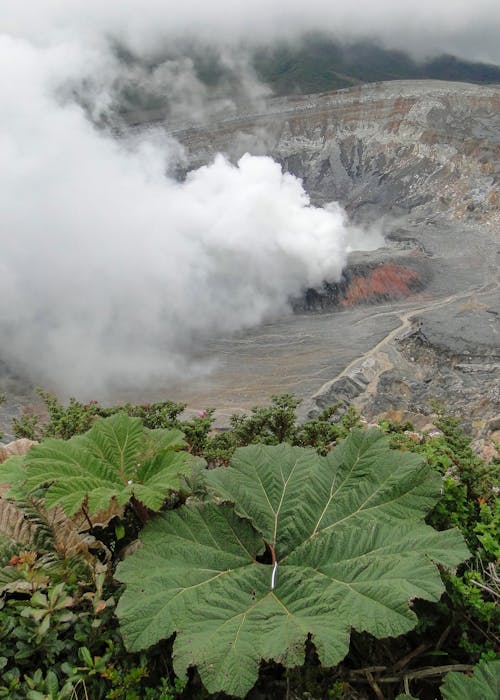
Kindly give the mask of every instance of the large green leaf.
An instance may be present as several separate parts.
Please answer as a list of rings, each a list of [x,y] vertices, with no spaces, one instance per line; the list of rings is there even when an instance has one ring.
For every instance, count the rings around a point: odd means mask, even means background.
[[[5,481],[13,486],[10,495],[15,498],[46,486],[44,495],[47,509],[59,504],[68,515],[75,514],[85,504],[90,514],[106,509],[113,498],[123,507],[133,495],[150,509],[160,510],[168,492],[179,488],[181,476],[189,473],[197,460],[187,453],[178,451],[185,444],[180,430],[146,430],[141,420],[120,413],[105,419],[98,420],[88,432],[69,440],[47,439],[32,448],[24,458],[11,458],[0,469],[0,482]]]
[[[500,697],[500,659],[490,661],[481,663],[475,669],[473,675],[469,677],[462,673],[454,672],[448,674],[445,679],[440,689],[442,696],[445,700],[498,700]]]
[[[439,495],[440,481],[416,455],[392,451],[379,431],[356,431],[324,459],[311,450],[287,445],[272,446],[254,445],[236,451],[231,467],[207,472],[207,481],[215,502],[185,506],[152,522],[143,532],[143,547],[118,566],[117,577],[127,585],[117,610],[127,645],[134,650],[145,648],[175,633],[174,663],[177,674],[196,664],[207,690],[245,696],[256,680],[260,661],[273,659],[289,667],[303,663],[305,640],[310,634],[324,666],[336,665],[347,653],[351,626],[378,636],[396,636],[411,629],[417,620],[408,603],[416,597],[437,601],[443,589],[434,561],[453,567],[469,555],[458,531],[436,532],[422,520]]]

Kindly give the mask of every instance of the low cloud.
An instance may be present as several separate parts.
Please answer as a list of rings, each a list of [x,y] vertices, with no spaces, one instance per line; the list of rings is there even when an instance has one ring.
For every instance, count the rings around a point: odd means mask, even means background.
[[[359,0],[355,3],[341,3],[328,0],[310,0],[306,3],[295,0],[215,0],[204,2],[197,0],[185,0],[181,3],[170,3],[163,0],[122,0],[118,3],[95,0],[72,0],[68,3],[57,0],[2,0],[2,30],[8,33],[26,37],[39,44],[76,39],[91,44],[99,44],[111,37],[118,38],[131,48],[143,54],[165,49],[172,40],[195,37],[216,45],[239,42],[256,43],[297,36],[301,32],[319,30],[332,33],[339,39],[374,37],[385,43],[388,47],[409,50],[420,56],[452,51],[461,57],[500,63],[500,49],[497,30],[500,25],[500,6],[496,0],[410,0],[404,3],[399,0]]]

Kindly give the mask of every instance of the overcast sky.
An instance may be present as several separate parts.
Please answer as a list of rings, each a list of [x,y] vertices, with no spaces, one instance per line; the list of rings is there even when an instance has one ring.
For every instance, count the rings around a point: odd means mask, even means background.
[[[163,44],[168,37],[183,35],[196,35],[215,42],[246,40],[266,41],[278,37],[293,36],[305,30],[322,29],[344,38],[371,36],[382,40],[390,47],[409,49],[421,55],[443,51],[453,52],[463,57],[500,63],[500,2],[495,0],[362,0],[352,3],[341,0],[48,0],[2,0],[0,7],[0,30],[17,35],[25,35],[41,43],[76,35],[90,42],[101,40],[104,35],[118,36],[136,49],[144,50]]]

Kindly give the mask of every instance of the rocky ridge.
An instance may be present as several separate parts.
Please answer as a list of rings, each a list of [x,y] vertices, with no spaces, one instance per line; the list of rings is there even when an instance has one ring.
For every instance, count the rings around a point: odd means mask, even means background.
[[[278,160],[286,170],[300,177],[313,202],[339,201],[351,212],[368,215],[393,213],[404,214],[417,209],[430,215],[442,214],[449,218],[492,223],[500,223],[500,87],[429,81],[392,81],[361,86],[325,94],[269,99],[263,113],[241,115],[217,120],[199,127],[181,128],[172,127],[172,133],[187,147],[189,168],[208,162],[218,152],[226,153],[233,161],[246,152],[267,154]]]

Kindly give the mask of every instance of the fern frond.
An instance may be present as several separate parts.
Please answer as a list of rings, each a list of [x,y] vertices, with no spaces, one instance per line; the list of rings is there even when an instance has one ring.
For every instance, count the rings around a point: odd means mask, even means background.
[[[93,569],[93,562],[86,560],[79,556],[73,556],[63,559],[55,554],[51,553],[41,558],[43,566],[43,570],[49,574],[51,579],[56,579],[67,580],[69,576],[78,581],[90,580]]]
[[[31,583],[24,578],[21,572],[18,571],[15,567],[9,566],[0,567],[0,593],[7,591],[10,592],[29,592],[32,588]]]
[[[121,509],[114,500],[109,508],[88,518],[82,511],[69,518],[59,505],[47,511],[43,499],[26,499],[13,503],[0,496],[0,534],[8,540],[23,545],[28,545],[38,552],[56,555],[66,560],[78,555],[90,561],[94,559],[93,550],[99,549],[100,543],[87,531],[97,525],[106,525],[112,517],[120,513]],[[1,485],[0,489],[5,491],[8,487]]]
[[[0,485],[0,534],[8,540],[14,541],[19,544],[26,544],[32,542],[35,529],[34,525],[27,519],[24,510],[6,499],[4,494],[9,489],[4,485]]]
[[[0,446],[0,464],[1,464],[14,455],[22,456],[26,455],[33,445],[37,444],[37,442],[26,438],[22,438]]]

